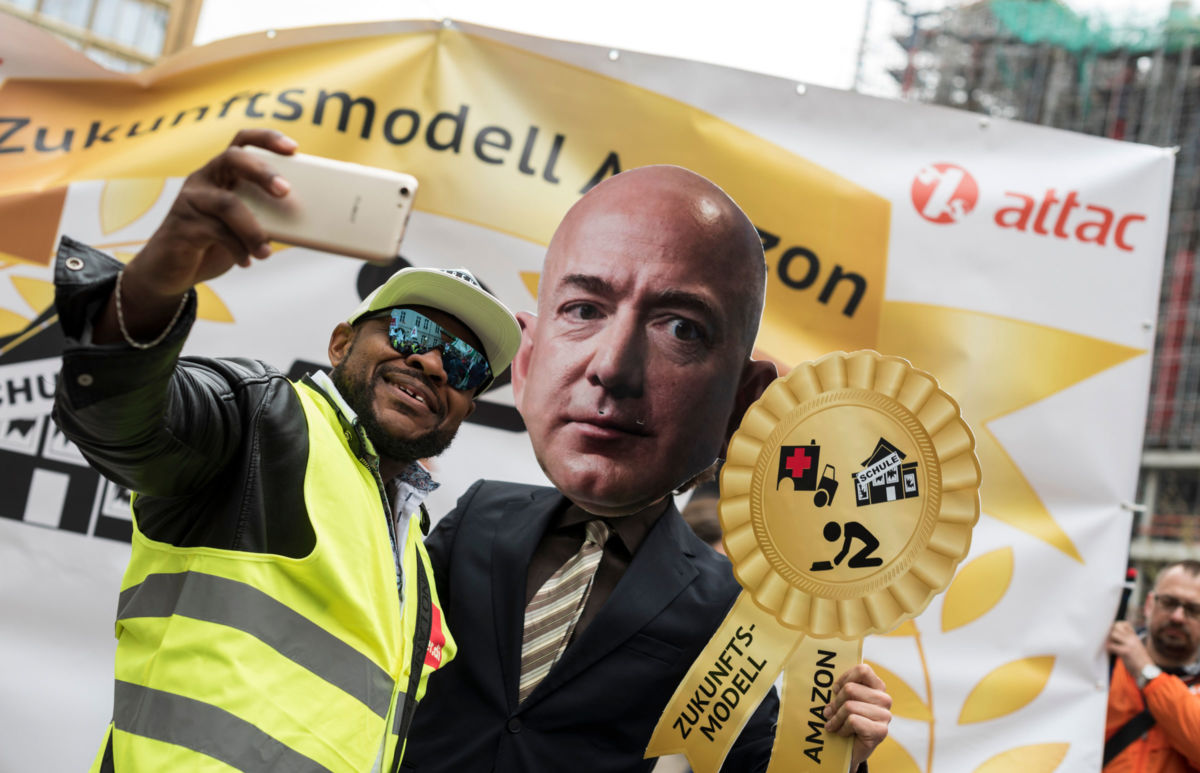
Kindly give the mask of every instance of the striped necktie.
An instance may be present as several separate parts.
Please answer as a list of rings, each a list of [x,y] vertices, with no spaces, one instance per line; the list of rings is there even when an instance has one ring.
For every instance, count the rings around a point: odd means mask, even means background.
[[[565,649],[585,605],[609,530],[604,522],[597,519],[586,523],[586,537],[578,552],[569,558],[535,593],[525,611],[518,701],[523,702],[548,673]]]

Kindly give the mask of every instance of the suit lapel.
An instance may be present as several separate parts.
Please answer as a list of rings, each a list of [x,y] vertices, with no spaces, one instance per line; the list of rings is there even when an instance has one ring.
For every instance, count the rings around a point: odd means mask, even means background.
[[[492,536],[491,589],[497,651],[506,698],[511,712],[517,705],[517,700],[524,615],[524,601],[528,569],[532,555],[556,508],[563,500],[554,489],[535,489],[529,497],[513,497],[504,506]]]
[[[636,634],[676,598],[698,574],[691,561],[692,554],[687,545],[688,528],[673,504],[658,520],[647,536],[611,595],[580,637],[570,645],[544,681],[530,696],[531,701],[563,684]]]

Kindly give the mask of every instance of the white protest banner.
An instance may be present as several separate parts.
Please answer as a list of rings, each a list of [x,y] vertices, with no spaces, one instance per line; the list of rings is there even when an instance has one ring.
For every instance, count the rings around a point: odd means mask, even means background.
[[[623,169],[657,162],[685,165],[714,180],[743,206],[764,237],[770,285],[758,351],[785,367],[838,350],[876,349],[931,373],[960,401],[983,470],[982,511],[969,554],[945,594],[890,635],[868,637],[865,654],[895,697],[893,731],[871,764],[889,771],[1001,771],[1095,771],[1099,766],[1106,688],[1102,643],[1124,575],[1130,520],[1120,504],[1133,498],[1141,444],[1173,161],[1166,151],[940,109],[890,102],[692,62],[541,39],[472,26],[403,22],[307,29],[233,39],[190,50],[133,77],[107,73],[42,33],[0,14],[0,40],[19,40],[0,65],[0,262],[0,472],[0,717],[10,740],[0,751],[0,770],[80,770],[92,757],[111,709],[112,620],[130,526],[124,492],[99,479],[55,433],[45,400],[62,340],[52,307],[51,259],[58,236],[66,233],[127,260],[154,230],[186,174],[217,153],[242,126],[272,126],[296,138],[305,152],[407,171],[422,181],[402,259],[414,265],[465,266],[515,309],[532,309],[544,246],[563,212],[588,186]],[[386,270],[293,247],[249,272],[235,271],[200,287],[199,319],[187,346],[189,354],[257,356],[294,375],[322,364],[330,329]],[[490,392],[435,470],[444,484],[430,504],[438,515],[477,477],[541,481],[506,384]]]

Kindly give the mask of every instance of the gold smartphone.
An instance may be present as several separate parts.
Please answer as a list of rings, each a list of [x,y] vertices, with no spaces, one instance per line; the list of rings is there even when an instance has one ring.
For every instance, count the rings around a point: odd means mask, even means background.
[[[262,158],[292,186],[289,193],[281,198],[273,197],[256,184],[243,179],[234,190],[273,240],[384,264],[398,256],[418,185],[416,178],[408,174],[305,154],[282,155],[254,146],[245,146],[244,150]]]

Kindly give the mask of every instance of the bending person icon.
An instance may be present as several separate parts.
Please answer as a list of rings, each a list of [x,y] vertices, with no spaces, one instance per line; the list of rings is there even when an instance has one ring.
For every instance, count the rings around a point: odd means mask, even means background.
[[[849,560],[847,566],[851,568],[860,568],[880,566],[883,559],[870,556],[879,546],[879,541],[864,525],[856,521],[848,522],[844,528],[835,521],[829,521],[824,525],[823,534],[826,541],[833,543],[842,540],[842,548],[832,562],[818,561],[812,564],[810,571],[827,571],[840,564],[846,557],[855,538],[864,544]]]

